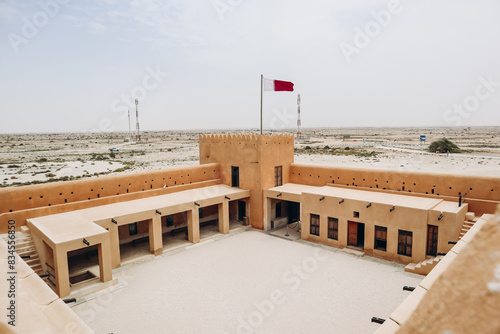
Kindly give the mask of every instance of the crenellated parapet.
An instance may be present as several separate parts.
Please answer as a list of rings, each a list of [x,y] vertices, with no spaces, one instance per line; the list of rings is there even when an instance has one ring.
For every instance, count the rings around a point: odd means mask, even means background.
[[[234,143],[243,144],[255,144],[258,142],[262,142],[265,144],[271,143],[275,144],[283,142],[290,144],[294,142],[294,134],[249,134],[242,133],[244,134],[209,134],[199,135],[199,141],[200,145],[207,144],[236,144]]]

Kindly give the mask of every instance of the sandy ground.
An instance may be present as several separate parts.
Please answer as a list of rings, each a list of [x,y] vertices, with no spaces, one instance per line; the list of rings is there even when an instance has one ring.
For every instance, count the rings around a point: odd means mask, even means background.
[[[419,128],[305,129],[302,133],[303,137],[295,140],[295,162],[311,164],[446,173],[500,176],[500,127],[474,127],[470,128]],[[32,181],[45,182],[87,177],[98,177],[108,174],[162,169],[169,167],[199,165],[198,133],[253,133],[257,131],[221,130],[217,131],[185,131],[145,132],[141,142],[125,142],[124,138],[128,137],[128,133],[72,134],[44,134],[0,135],[0,186],[22,185]],[[427,152],[428,143],[444,137],[450,139],[462,149],[463,153],[446,155]],[[427,135],[425,144],[420,142],[420,135]],[[110,153],[109,148],[117,148],[120,152]],[[282,132],[293,133],[294,129]]]
[[[189,247],[185,251],[162,255],[151,261],[124,268],[113,275],[129,285],[73,307],[74,311],[97,333],[320,333],[373,333],[380,325],[369,322],[372,316],[387,318],[409,294],[401,289],[404,285],[417,286],[423,276],[405,273],[402,265],[367,257],[359,257],[347,254],[338,249],[323,247],[301,241],[290,241],[255,231],[244,231]]]
[[[359,168],[368,168],[390,170],[431,172],[436,173],[455,174],[479,175],[500,177],[500,157],[493,156],[487,157],[463,157],[459,154],[452,154],[448,156],[444,154],[434,155],[420,154],[422,153],[412,154],[392,154],[388,152],[382,156],[362,158],[353,156],[319,155],[315,154],[307,155],[302,155],[296,154],[294,159],[295,163],[305,164],[337,166]]]
[[[70,161],[66,162],[51,162],[33,163],[7,164],[0,167],[0,180],[7,185],[11,185],[17,182],[24,183],[38,181],[45,181],[51,178],[78,177],[95,176],[98,174],[105,174],[110,173],[124,167],[122,163],[114,161],[88,161],[84,162],[78,161]]]

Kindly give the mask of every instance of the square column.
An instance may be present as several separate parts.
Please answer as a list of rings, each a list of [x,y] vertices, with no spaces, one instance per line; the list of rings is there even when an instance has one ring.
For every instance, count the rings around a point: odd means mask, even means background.
[[[118,227],[116,224],[112,224],[111,226],[110,224],[108,231],[109,231],[110,241],[110,242],[111,264],[113,269],[121,266],[121,260],[120,249],[119,238]]]
[[[54,263],[56,287],[56,291],[60,298],[66,297],[70,294],[70,290],[69,273],[67,252],[63,250],[60,250],[56,247],[54,251]]]
[[[218,204],[218,214],[219,228],[219,232],[223,234],[228,234],[229,232],[229,204],[227,201],[223,201],[223,202]]]
[[[187,215],[188,235],[188,240],[193,243],[198,243],[200,240],[199,216],[198,209],[196,208],[189,211],[187,211]]]
[[[271,225],[272,211],[272,199],[267,197],[265,199],[264,197],[263,208],[263,230],[265,231],[269,230]]]
[[[309,212],[306,213],[301,204],[301,210],[300,214],[301,218],[301,239],[306,241],[309,235],[310,227],[310,221]],[[339,240],[340,238],[340,225],[339,227]]]
[[[149,221],[149,234],[150,252],[154,254],[155,256],[163,253],[162,231],[161,222],[161,215],[156,215],[151,219]]]
[[[112,280],[112,268],[111,249],[109,240],[104,240],[102,243],[98,244],[98,255],[99,261],[100,279],[103,283]]]

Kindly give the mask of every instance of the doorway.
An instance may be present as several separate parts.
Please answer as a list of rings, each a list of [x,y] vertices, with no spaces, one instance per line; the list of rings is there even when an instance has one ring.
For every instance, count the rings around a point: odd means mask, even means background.
[[[437,252],[438,234],[438,226],[430,225],[428,225],[427,242],[427,252],[426,254],[430,256],[437,256]]]
[[[244,201],[238,200],[238,219],[239,221],[243,221],[245,216],[246,216],[246,202]]]
[[[70,288],[79,284],[99,280],[100,273],[99,252],[99,246],[98,244],[87,247],[70,251],[67,254],[68,271],[69,277]]]
[[[131,263],[151,254],[149,232],[149,220],[144,220],[118,226],[119,243],[121,264],[124,265]]]
[[[300,220],[300,203],[294,202],[287,202],[288,206],[288,222],[289,224],[294,223]]]
[[[231,186],[234,187],[239,187],[239,167],[235,166],[231,166]]]
[[[365,229],[365,224],[351,221],[348,221],[348,245],[363,249],[364,249]]]

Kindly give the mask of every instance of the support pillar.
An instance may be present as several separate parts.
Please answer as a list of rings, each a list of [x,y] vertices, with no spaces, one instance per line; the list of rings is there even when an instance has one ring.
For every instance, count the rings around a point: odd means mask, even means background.
[[[251,221],[252,223],[251,209],[250,198],[247,198],[243,200],[245,202],[246,208],[246,217],[248,217],[248,221],[246,225],[250,225],[250,226],[252,225]]]
[[[111,224],[113,225],[110,225],[108,230],[110,234],[110,242],[111,264],[113,269],[117,268],[121,266],[121,259],[120,250],[119,237],[118,226],[115,224]]]
[[[228,234],[229,232],[229,202],[224,200],[223,202],[218,204],[218,214],[219,228],[219,232],[223,234]]]
[[[201,240],[200,239],[199,214],[197,208],[187,211],[188,239],[188,240],[193,243],[197,243]]]
[[[67,297],[70,293],[70,286],[69,277],[68,258],[66,250],[60,250],[56,247],[53,252],[54,256],[54,262],[56,290],[60,298]]]
[[[163,253],[162,229],[161,224],[161,215],[156,215],[151,219],[149,221],[149,234],[150,252],[154,254],[155,256]]]
[[[98,255],[99,261],[100,279],[103,283],[112,280],[112,268],[111,249],[109,240],[104,240],[102,243],[98,244]]]
[[[301,239],[306,241],[309,235],[310,227],[310,218],[309,213],[306,214],[303,209],[302,204],[301,205],[300,215],[301,217]],[[339,220],[339,241],[340,243],[341,233],[341,228],[340,223],[341,225],[340,218]]]
[[[264,197],[263,208],[263,224],[264,222],[263,230],[266,231],[270,229],[271,223],[272,213],[272,209],[271,198],[266,197],[265,199]]]

